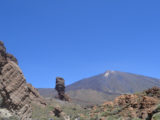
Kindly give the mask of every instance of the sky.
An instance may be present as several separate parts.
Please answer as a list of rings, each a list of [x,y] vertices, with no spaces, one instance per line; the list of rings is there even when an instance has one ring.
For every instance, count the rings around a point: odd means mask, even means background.
[[[114,70],[139,74],[156,78],[160,78],[160,4],[160,0],[0,0],[0,38],[4,43],[8,52],[13,54],[19,60],[19,65],[23,72],[27,81],[37,88],[55,88],[55,78],[58,76],[63,77],[66,81],[66,86],[81,79],[102,73],[108,70]]]

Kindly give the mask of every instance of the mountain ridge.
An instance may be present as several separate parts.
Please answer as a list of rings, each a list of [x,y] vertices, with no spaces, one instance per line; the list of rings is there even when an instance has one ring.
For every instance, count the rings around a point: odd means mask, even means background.
[[[109,70],[101,74],[95,75],[95,76],[83,79],[72,84],[67,86],[66,89],[67,94],[71,97],[74,102],[79,103],[79,101],[87,101],[87,103],[96,104],[102,103],[107,100],[112,100],[116,97],[122,94],[128,94],[138,92],[145,90],[154,86],[160,87],[160,79],[155,78],[142,75],[133,74],[133,73],[124,72],[116,71],[111,71]],[[54,90],[55,89],[39,89],[40,94],[45,97],[54,97],[56,93]],[[80,103],[84,104],[81,102],[80,102]]]

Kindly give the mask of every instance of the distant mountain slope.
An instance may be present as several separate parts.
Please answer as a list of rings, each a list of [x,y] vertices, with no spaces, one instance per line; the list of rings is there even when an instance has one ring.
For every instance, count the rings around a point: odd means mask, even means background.
[[[160,87],[160,80],[158,79],[153,78],[140,75],[133,74],[124,72],[114,71],[108,71],[106,72],[89,78],[83,79],[68,86],[67,86],[66,90],[69,95],[73,100],[75,102],[77,102],[83,104],[98,104],[103,102],[107,100],[111,100],[115,98],[117,96],[121,94],[129,93],[133,93],[145,90],[154,86],[156,86]],[[45,89],[40,89],[39,93],[40,92],[43,96],[51,95],[55,94],[55,91],[52,89],[49,90]]]
[[[158,79],[153,78],[149,77],[141,76],[142,75],[137,75],[129,73],[122,72],[116,71],[108,71],[104,73],[96,76],[84,79],[79,81],[72,84],[67,87],[67,91],[79,90],[80,89],[91,89],[105,93],[107,92],[112,93],[121,93],[119,94],[126,93],[132,93],[140,91],[142,91],[145,89],[150,88],[154,86],[160,86],[160,80]]]
[[[38,90],[40,94],[41,95],[46,98],[51,98],[55,96],[56,94],[56,90],[55,92],[54,88],[38,88]]]

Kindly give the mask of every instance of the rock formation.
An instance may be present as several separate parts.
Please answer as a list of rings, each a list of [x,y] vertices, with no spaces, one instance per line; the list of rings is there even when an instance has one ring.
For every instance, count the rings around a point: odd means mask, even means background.
[[[0,67],[2,68],[8,61],[12,61],[16,63],[17,65],[18,63],[17,59],[13,56],[13,55],[6,52],[6,49],[2,41],[0,41]]]
[[[18,65],[18,62],[16,58],[11,54],[7,53],[7,61],[12,61]]]
[[[57,77],[56,80],[56,85],[55,89],[56,89],[58,93],[58,97],[60,100],[69,101],[70,101],[70,97],[69,99],[68,95],[65,94],[65,82],[63,78],[59,77]]]
[[[0,66],[1,70],[2,68],[7,62],[7,57],[6,48],[4,46],[3,42],[0,41]]]
[[[156,87],[154,87],[152,88],[147,90],[142,93],[134,94],[128,94],[122,95],[118,97],[113,101],[105,102],[103,105],[99,106],[94,106],[93,110],[92,108],[91,116],[94,116],[98,114],[100,114],[96,112],[98,111],[106,113],[104,116],[105,117],[112,116],[117,117],[115,116],[120,116],[126,120],[130,120],[134,118],[139,118],[143,120],[151,120],[152,116],[157,113],[160,113],[160,108],[158,107],[160,102],[160,88]]]
[[[44,100],[39,94],[37,90],[31,85],[26,83],[26,81],[21,70],[17,64],[18,64],[17,59],[12,55],[7,53],[4,45],[3,42],[0,42],[0,95],[1,95],[3,99],[2,104],[3,107],[6,108],[13,113],[18,116],[20,120],[31,120],[32,110],[31,104],[34,103],[38,104],[42,106],[45,106],[46,104]]]

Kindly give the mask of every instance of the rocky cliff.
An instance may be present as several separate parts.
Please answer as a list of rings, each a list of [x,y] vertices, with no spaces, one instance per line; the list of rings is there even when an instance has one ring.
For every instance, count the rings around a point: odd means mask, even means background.
[[[18,62],[16,58],[12,55],[7,53],[4,45],[3,42],[0,42],[0,94],[3,100],[2,101],[2,107],[6,108],[14,114],[18,116],[20,120],[30,120],[32,116],[32,106],[31,108],[32,103],[35,104],[35,103],[41,106],[45,106],[46,104],[45,100],[41,97],[37,90],[31,85],[26,83],[26,81],[22,72],[18,65]]]

